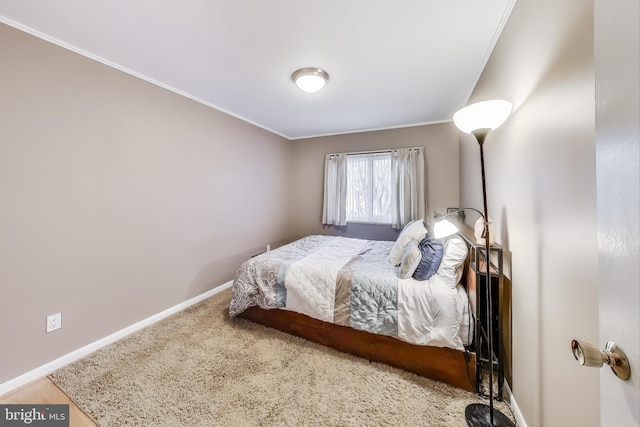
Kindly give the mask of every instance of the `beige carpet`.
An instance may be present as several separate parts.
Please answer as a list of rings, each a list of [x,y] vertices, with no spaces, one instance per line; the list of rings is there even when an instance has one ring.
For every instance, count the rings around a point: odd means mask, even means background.
[[[228,290],[100,350],[53,373],[50,378],[101,426],[460,426],[465,426],[464,411],[467,404],[485,401],[470,393],[396,369],[344,354],[241,319],[229,319],[227,309],[231,295]],[[512,419],[511,413],[503,402],[495,406]]]

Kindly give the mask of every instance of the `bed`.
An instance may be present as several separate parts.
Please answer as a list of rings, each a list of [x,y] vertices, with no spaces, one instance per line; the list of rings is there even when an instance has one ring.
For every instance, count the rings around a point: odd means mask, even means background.
[[[229,311],[232,317],[238,316],[374,361],[378,361],[469,390],[475,391],[475,356],[466,350],[473,340],[473,315],[467,294],[461,280],[467,253],[467,246],[459,236],[453,236],[441,242],[442,250],[438,264],[426,281],[416,279],[413,272],[423,252],[415,252],[420,240],[411,236],[406,226],[396,242],[357,239],[338,236],[312,235],[252,258],[242,264],[237,273],[232,288],[232,298]]]

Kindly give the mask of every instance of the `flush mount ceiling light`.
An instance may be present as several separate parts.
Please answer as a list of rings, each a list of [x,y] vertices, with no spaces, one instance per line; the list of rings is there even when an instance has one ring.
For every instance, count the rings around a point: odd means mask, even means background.
[[[327,72],[319,68],[303,68],[295,71],[291,76],[292,79],[301,90],[308,93],[314,93],[322,89],[330,78]]]

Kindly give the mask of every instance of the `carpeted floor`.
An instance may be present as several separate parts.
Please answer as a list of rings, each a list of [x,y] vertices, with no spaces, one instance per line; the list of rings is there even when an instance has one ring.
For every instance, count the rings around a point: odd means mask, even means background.
[[[487,403],[474,394],[377,363],[371,363],[241,319],[229,319],[228,312],[231,291],[226,290],[188,309],[102,349],[53,373],[50,378],[101,426],[439,426],[466,426],[464,413],[466,405],[476,402]],[[511,412],[505,404],[496,402],[496,407],[511,418]]]

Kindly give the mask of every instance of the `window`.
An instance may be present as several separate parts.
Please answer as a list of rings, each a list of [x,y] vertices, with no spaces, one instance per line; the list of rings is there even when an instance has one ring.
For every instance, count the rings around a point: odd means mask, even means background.
[[[383,153],[357,154],[347,155],[346,222],[379,223],[392,224],[392,180],[391,176],[392,162],[392,155],[390,151]]]
[[[324,196],[322,216],[322,225],[346,226],[348,222],[357,222],[390,224],[392,228],[400,229],[412,220],[424,217],[426,211],[424,177],[424,151],[422,147],[394,149],[384,152],[325,154]]]

